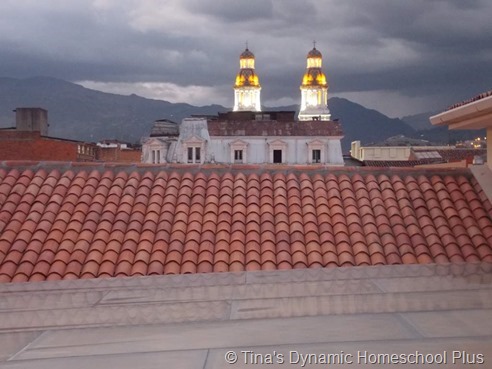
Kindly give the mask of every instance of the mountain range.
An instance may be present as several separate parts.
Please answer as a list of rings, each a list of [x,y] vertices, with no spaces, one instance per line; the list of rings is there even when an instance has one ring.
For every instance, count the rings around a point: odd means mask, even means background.
[[[41,107],[48,110],[49,128],[50,136],[95,142],[102,139],[117,139],[132,143],[138,143],[141,137],[148,136],[153,123],[156,119],[169,119],[179,123],[183,118],[198,114],[213,115],[230,109],[220,105],[195,106],[184,103],[172,103],[165,101],[144,98],[133,94],[128,96],[106,93],[89,89],[71,82],[48,77],[34,77],[26,79],[0,78],[0,127],[10,127],[15,125],[14,109],[18,107]],[[400,135],[424,138],[421,126],[412,127],[412,117],[407,117],[406,121],[396,118],[390,118],[375,110],[369,109],[346,99],[333,97],[329,99],[329,107],[333,118],[341,121],[345,136],[342,142],[343,152],[350,150],[350,141],[359,140],[363,143],[379,142],[391,136]],[[431,135],[435,139],[448,141],[449,137],[444,130],[438,130]],[[299,110],[297,105],[265,108],[265,110]],[[425,114],[420,117],[421,121]]]

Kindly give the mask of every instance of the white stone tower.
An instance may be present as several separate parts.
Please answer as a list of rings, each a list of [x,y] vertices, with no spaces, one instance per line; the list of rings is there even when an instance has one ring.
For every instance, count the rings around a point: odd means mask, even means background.
[[[326,77],[322,71],[322,54],[314,46],[307,56],[307,68],[300,87],[302,100],[301,101],[301,106],[298,118],[300,121],[313,120],[330,120],[331,115],[327,105],[328,95],[328,85]]]
[[[259,83],[259,79],[254,70],[255,58],[253,53],[246,47],[245,51],[240,56],[240,70],[236,77],[235,86],[234,84],[235,101],[233,111],[261,111],[260,95],[261,87]]]

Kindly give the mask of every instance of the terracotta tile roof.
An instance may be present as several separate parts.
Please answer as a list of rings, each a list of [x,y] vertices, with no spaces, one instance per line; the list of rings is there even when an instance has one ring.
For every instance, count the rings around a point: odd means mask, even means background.
[[[417,165],[443,163],[450,163],[459,162],[465,160],[469,164],[471,164],[476,156],[482,157],[486,157],[486,149],[478,148],[480,149],[463,148],[437,149],[424,149],[414,148],[416,156],[422,156],[426,154],[430,154],[429,156],[436,154],[441,158],[433,158],[431,157],[427,158],[423,157],[417,160],[403,161],[365,161],[363,165],[375,167],[412,167]]]
[[[327,172],[326,169],[282,166],[238,166],[233,169],[226,166],[116,166],[111,164],[98,166],[60,164],[4,163],[0,168],[0,282],[11,282],[169,274],[254,270],[311,268],[362,265],[492,261],[492,206],[475,180],[468,171],[433,172],[410,169],[394,171],[390,174],[374,168],[348,168]]]
[[[485,92],[478,95],[470,99],[454,104],[450,106],[446,109],[447,111],[463,106],[482,99],[492,96],[492,90]]]
[[[301,122],[291,121],[287,122],[283,121],[275,121],[271,120],[261,121],[250,120],[244,121],[240,120],[234,121],[229,120],[225,121],[217,120],[212,120],[208,121],[209,136],[343,136],[343,131],[339,122],[331,121],[305,121]]]
[[[413,167],[417,165],[433,164],[437,163],[441,163],[445,162],[441,159],[431,158],[422,158],[424,159],[414,160],[395,161],[383,160],[367,160],[363,162],[365,166],[370,167]]]
[[[448,162],[454,162],[463,160],[467,160],[467,162],[471,163],[475,156],[485,156],[487,149],[476,149],[456,148],[458,149],[442,150],[438,150],[438,151],[442,158]]]

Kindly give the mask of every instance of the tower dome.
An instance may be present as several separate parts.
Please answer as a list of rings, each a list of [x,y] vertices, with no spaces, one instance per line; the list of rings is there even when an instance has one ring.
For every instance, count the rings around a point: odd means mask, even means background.
[[[253,53],[247,48],[246,48],[244,52],[240,54],[240,59],[254,59],[255,57]]]
[[[235,96],[234,111],[261,111],[260,95],[261,87],[258,77],[255,72],[255,55],[246,47],[245,51],[240,56],[240,70],[236,76],[234,87]]]
[[[308,120],[330,120],[331,116],[327,105],[328,87],[327,79],[322,70],[322,53],[314,46],[312,50],[307,53],[307,67],[300,86],[301,92],[301,107],[298,118],[303,121]]]
[[[320,51],[316,49],[315,45],[312,50],[308,53],[307,58],[322,58],[322,55]]]

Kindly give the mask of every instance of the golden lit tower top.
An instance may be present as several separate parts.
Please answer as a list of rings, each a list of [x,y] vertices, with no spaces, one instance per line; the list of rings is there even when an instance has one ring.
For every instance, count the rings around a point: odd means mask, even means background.
[[[235,94],[235,102],[233,110],[236,111],[261,111],[260,94],[261,88],[258,76],[256,75],[254,70],[255,66],[255,55],[246,47],[245,51],[240,56],[240,70],[236,77],[234,88]]]
[[[322,53],[314,46],[307,56],[307,68],[302,80],[301,88],[301,108],[298,116],[299,120],[330,120],[331,115],[327,106],[328,92],[328,85],[326,77],[321,68],[322,66]]]

